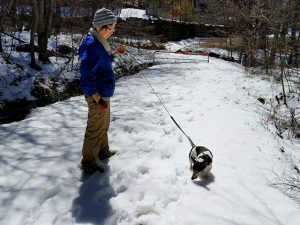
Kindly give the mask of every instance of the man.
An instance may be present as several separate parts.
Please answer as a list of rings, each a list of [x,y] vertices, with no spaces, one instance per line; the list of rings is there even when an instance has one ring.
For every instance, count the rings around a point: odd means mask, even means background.
[[[106,159],[114,155],[117,152],[110,150],[109,146],[107,133],[110,125],[110,97],[113,96],[115,88],[115,76],[112,68],[112,64],[115,55],[123,54],[126,51],[124,46],[119,47],[113,54],[107,40],[114,33],[117,20],[116,16],[108,9],[103,8],[96,11],[93,20],[93,26],[79,48],[79,54],[81,58],[80,72],[81,74],[80,84],[85,96],[86,101],[88,105],[88,117],[86,130],[83,143],[81,167],[85,174],[92,174],[98,171],[103,173],[104,169],[96,163],[98,158],[101,160]]]

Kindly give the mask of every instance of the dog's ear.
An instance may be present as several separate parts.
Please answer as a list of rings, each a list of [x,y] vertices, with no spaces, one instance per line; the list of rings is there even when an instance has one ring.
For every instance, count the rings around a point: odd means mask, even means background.
[[[211,157],[208,155],[204,155],[203,158],[206,163],[207,161],[207,164],[210,164],[212,161]]]
[[[202,151],[200,145],[199,147],[198,145],[195,149],[195,150],[198,156]]]

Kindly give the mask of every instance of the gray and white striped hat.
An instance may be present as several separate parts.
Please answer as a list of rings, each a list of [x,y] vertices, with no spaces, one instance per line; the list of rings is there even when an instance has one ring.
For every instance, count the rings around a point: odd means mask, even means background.
[[[92,24],[93,24],[93,27],[101,27],[107,25],[112,24],[117,22],[117,18],[112,11],[105,8],[101,8],[103,9],[100,9],[95,12]]]

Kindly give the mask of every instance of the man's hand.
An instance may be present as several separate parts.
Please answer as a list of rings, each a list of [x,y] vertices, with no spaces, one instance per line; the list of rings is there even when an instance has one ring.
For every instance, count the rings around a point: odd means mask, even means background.
[[[114,53],[115,56],[124,54],[126,51],[126,46],[122,45],[118,46],[120,47],[117,47]]]
[[[95,102],[98,106],[99,109],[106,109],[108,107],[107,103],[108,102],[104,100],[99,93],[97,93],[92,96]]]
[[[101,109],[106,109],[108,107],[107,102],[108,101],[106,101],[102,98],[101,97],[98,103],[98,108]]]

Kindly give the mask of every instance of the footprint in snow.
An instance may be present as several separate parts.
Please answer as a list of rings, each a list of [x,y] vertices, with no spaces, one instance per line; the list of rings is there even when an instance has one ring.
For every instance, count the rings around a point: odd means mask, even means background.
[[[112,116],[111,119],[111,121],[115,121],[121,118],[118,116]]]
[[[181,142],[183,141],[183,137],[182,134],[179,134],[178,138],[178,142],[182,143]]]
[[[157,103],[151,102],[146,102],[142,104],[149,108],[151,108]]]
[[[68,167],[67,172],[72,175],[76,173],[77,169],[78,168],[69,168]]]
[[[184,113],[188,115],[189,114],[193,111],[191,110],[183,110],[182,113]]]
[[[58,215],[55,219],[55,220],[53,224],[54,225],[62,225],[60,224],[67,225],[74,225],[74,223],[72,219],[66,218],[60,218]]]
[[[194,121],[194,117],[192,116],[188,118],[188,122],[190,122]]]
[[[135,216],[138,217],[139,217],[151,214],[158,214],[156,215],[160,214],[154,210],[155,206],[153,206],[150,204],[140,204],[142,205],[138,205],[135,210]]]
[[[176,179],[180,179],[180,178],[185,176],[186,174],[186,168],[180,167],[182,168],[177,168],[175,172],[176,172]],[[188,156],[186,161],[187,161],[188,164]]]
[[[161,199],[161,201],[163,208],[167,208],[171,203],[176,202],[178,201],[180,194],[180,193],[181,192],[177,191],[171,190],[173,191],[168,192],[166,197]]]
[[[50,199],[54,197],[59,193],[61,192],[61,188],[58,186],[56,186],[52,188],[45,191],[39,198],[39,204],[41,205],[46,201],[49,199]]]
[[[164,120],[159,120],[159,125],[163,126],[166,125],[166,121]]]
[[[131,197],[130,195],[129,201],[133,203],[139,202],[144,200],[145,194],[145,192],[143,191],[139,192],[135,192]]]
[[[138,149],[138,152],[141,153],[151,153],[153,151],[153,147],[151,146],[143,146],[143,147]]]
[[[172,105],[174,106],[172,107],[178,108],[176,107],[181,107],[182,105],[177,103]]]
[[[170,151],[162,151],[161,154],[161,159],[167,159],[171,158],[172,154]]]
[[[124,185],[121,185],[116,188],[116,193],[117,195],[126,191],[127,191],[128,187]]]
[[[149,168],[147,166],[141,165],[139,166],[138,167],[138,172],[143,175],[144,175],[148,173],[149,173]]]
[[[134,128],[128,125],[125,125],[123,128],[125,132],[130,133],[132,133],[134,129]]]
[[[166,129],[165,127],[163,128],[165,135],[167,135],[171,134],[172,130],[172,128],[167,127]]]

